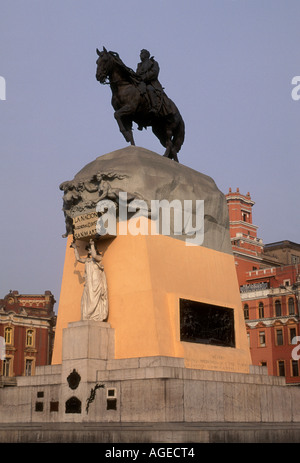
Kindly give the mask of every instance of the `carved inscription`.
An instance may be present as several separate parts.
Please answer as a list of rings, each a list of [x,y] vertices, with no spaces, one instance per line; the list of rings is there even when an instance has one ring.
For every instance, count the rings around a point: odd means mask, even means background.
[[[73,218],[74,234],[74,239],[80,239],[92,237],[96,235],[97,234],[96,230],[96,226],[98,218],[98,216],[97,212],[93,212],[77,216]]]

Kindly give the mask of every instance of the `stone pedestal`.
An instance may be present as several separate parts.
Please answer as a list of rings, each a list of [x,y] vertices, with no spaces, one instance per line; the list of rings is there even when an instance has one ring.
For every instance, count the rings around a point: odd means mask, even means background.
[[[70,323],[69,323],[68,327],[63,330],[63,338],[62,361],[64,362],[69,360],[88,359],[106,360],[114,358],[114,332],[109,323],[86,320]]]
[[[69,324],[81,320],[81,302],[85,279],[83,262],[86,255],[86,245],[91,235],[96,241],[96,247],[101,254],[108,287],[108,322],[115,333],[114,356],[115,360],[158,356],[182,358],[187,368],[248,373],[251,361],[234,260],[230,241],[228,211],[226,199],[212,179],[201,173],[142,148],[130,147],[98,157],[84,167],[71,181],[64,184],[64,205],[69,233],[71,220],[73,220],[72,234],[68,237],[58,314],[52,365],[59,364],[70,355],[80,357],[106,359],[108,355],[98,343],[89,345],[93,327],[71,325],[76,338],[83,336],[82,346],[73,344],[68,333],[62,334]],[[115,237],[96,236],[100,197],[116,206]],[[132,200],[143,201],[145,216],[132,218]],[[76,259],[71,244],[74,234],[81,262]],[[163,214],[170,227],[159,225],[154,218]],[[169,203],[168,218],[161,212],[162,204]],[[153,214],[152,203],[156,202],[157,214]],[[173,203],[177,204],[176,214],[172,214]],[[191,238],[195,230],[200,241]],[[199,202],[205,206],[199,209],[195,205]],[[127,199],[122,200],[124,191]]]
[[[114,358],[114,332],[109,323],[92,321],[93,320],[82,320],[77,322],[69,323],[68,327],[63,330],[63,343],[61,373],[61,379],[60,398],[61,408],[60,413],[63,420],[68,422],[73,421],[81,421],[87,418],[85,408],[92,389],[97,384],[95,372],[99,369],[105,368],[106,361]],[[69,412],[68,401],[74,402],[76,407],[76,400],[82,412]]]
[[[103,260],[108,286],[109,313],[108,321],[115,333],[115,345],[114,358],[119,359],[156,356],[180,357],[184,359],[186,367],[194,368],[248,373],[251,361],[233,255],[200,246],[186,246],[185,242],[166,236],[142,236],[120,235],[113,239],[98,242],[98,250],[103,252]],[[189,300],[216,308],[221,307],[232,311],[234,318],[234,346],[222,346],[188,341],[182,338],[180,322],[180,300]],[[62,337],[62,332],[68,324],[80,319],[80,304],[84,281],[84,268],[77,266],[73,250],[70,246],[71,236],[66,247],[65,267],[56,330],[53,364],[60,364],[63,356],[70,354],[63,353],[62,346],[65,342]],[[89,328],[71,323],[77,338]],[[82,355],[86,355],[89,349],[94,352],[94,346],[83,344],[81,348],[75,344],[72,349],[82,349]],[[100,358],[107,358],[102,348]]]

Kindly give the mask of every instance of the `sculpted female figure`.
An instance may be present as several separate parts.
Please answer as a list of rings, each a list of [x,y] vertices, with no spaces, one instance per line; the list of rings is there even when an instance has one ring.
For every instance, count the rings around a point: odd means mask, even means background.
[[[86,258],[80,258],[75,241],[71,245],[74,249],[77,261],[85,264],[85,283],[81,301],[81,312],[82,320],[104,321],[108,315],[108,302],[106,277],[102,263],[102,253],[98,253],[95,247],[94,241],[91,238],[89,245],[87,246],[88,254]]]

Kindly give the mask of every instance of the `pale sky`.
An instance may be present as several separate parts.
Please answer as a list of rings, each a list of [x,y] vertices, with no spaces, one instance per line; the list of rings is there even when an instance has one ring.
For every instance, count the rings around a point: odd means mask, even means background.
[[[286,239],[300,243],[299,190],[300,102],[292,99],[292,78],[300,74],[300,0],[292,0],[108,0],[0,0],[0,75],[6,83],[6,100],[0,100],[1,257],[0,298],[5,296],[10,289],[25,293],[37,293],[51,290],[58,302],[62,275],[66,242],[61,236],[65,230],[60,183],[71,179],[86,164],[101,155],[128,146],[118,129],[110,102],[110,88],[96,82],[96,47],[116,51],[127,66],[136,69],[141,48],[147,48],[160,64],[160,81],[169,97],[176,103],[186,124],[186,139],[178,158],[181,163],[212,177],[221,191],[226,194],[230,187],[245,194],[249,191],[255,203],[253,218],[264,244]],[[137,145],[163,154],[164,149],[150,130],[139,132],[135,129],[134,134]]]

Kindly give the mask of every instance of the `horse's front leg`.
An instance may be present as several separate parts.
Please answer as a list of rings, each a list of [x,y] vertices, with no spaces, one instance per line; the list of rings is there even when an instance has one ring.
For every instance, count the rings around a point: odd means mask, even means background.
[[[131,114],[132,114],[132,109],[129,105],[125,105],[125,106],[116,111],[115,110],[114,116],[118,124],[120,130],[124,137],[127,142],[131,143],[131,145],[135,145],[135,144],[132,131],[132,122],[130,122],[128,117],[128,123],[125,125],[123,121],[123,118]]]

